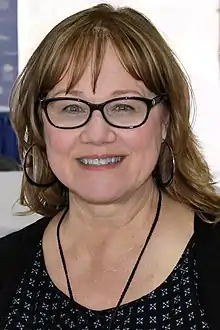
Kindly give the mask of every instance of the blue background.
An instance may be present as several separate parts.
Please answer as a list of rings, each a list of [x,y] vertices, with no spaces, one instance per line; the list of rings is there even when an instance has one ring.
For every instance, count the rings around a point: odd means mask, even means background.
[[[0,0],[0,155],[7,156],[18,160],[18,156],[16,139],[9,120],[8,106],[8,102],[11,89],[14,82],[17,76],[18,72],[18,49],[17,26],[17,0]]]

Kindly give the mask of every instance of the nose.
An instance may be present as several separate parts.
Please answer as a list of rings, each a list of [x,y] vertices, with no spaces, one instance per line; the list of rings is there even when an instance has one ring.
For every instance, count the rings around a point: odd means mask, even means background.
[[[114,142],[116,139],[116,134],[113,129],[104,119],[100,111],[94,111],[88,123],[84,126],[80,136],[81,140],[81,142],[86,143],[90,143],[96,145],[101,145]]]

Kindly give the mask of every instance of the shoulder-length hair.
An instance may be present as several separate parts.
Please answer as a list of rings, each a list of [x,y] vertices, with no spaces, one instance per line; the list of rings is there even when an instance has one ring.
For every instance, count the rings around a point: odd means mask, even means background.
[[[31,57],[22,73],[18,78],[13,88],[10,100],[11,120],[17,135],[20,155],[22,162],[28,149],[33,145],[35,151],[30,153],[28,160],[28,168],[38,183],[42,183],[57,179],[55,184],[48,188],[34,186],[23,176],[20,200],[21,204],[29,207],[31,211],[39,213],[45,216],[53,216],[60,210],[68,204],[68,197],[67,188],[55,177],[48,163],[43,133],[42,110],[39,105],[39,99],[44,96],[60,81],[67,71],[71,74],[67,91],[79,81],[90,60],[93,65],[93,85],[94,91],[102,65],[107,43],[110,42],[116,51],[124,67],[134,79],[143,81],[147,88],[158,95],[164,93],[168,93],[170,119],[167,140],[171,147],[175,158],[175,172],[172,184],[163,190],[174,199],[186,204],[196,211],[214,214],[216,221],[220,220],[220,198],[214,190],[211,174],[200,149],[190,123],[190,112],[193,101],[193,95],[189,79],[173,52],[153,24],[142,14],[131,8],[114,8],[110,5],[101,4],[72,15],[61,22],[50,31],[40,44]]]

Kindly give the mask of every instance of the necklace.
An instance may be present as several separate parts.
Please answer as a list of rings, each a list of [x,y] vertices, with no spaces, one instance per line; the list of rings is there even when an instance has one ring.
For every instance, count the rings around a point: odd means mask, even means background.
[[[119,299],[109,323],[108,327],[107,325],[107,330],[112,330],[112,328],[116,319],[119,308],[128,290],[133,279],[139,264],[147,246],[154,230],[159,218],[161,208],[162,196],[160,189],[159,192],[159,197],[157,207],[156,214],[149,233],[146,239],[144,244],[133,268],[126,284]],[[61,243],[60,236],[60,228],[63,221],[68,211],[68,207],[61,217],[58,223],[57,228],[57,242],[64,272],[65,274],[68,291],[70,298],[70,299],[74,300],[68,272],[63,250]]]

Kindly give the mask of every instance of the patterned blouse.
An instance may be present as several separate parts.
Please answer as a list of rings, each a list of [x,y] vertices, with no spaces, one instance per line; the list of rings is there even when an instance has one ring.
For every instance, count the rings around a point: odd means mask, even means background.
[[[31,268],[26,270],[11,303],[10,310],[6,319],[0,321],[0,330],[11,330],[19,329],[32,330],[40,330],[69,329],[86,330],[99,329],[106,330],[110,320],[114,312],[114,308],[100,311],[94,311],[83,306],[72,300],[58,289],[53,283],[47,272],[44,261],[41,242]],[[200,305],[197,292],[197,282],[198,278],[194,253],[194,241],[192,237],[178,263],[165,281],[158,287],[150,293],[134,301],[122,305],[119,309],[112,329],[116,330],[158,330],[179,329],[192,330],[209,329],[204,311]]]

